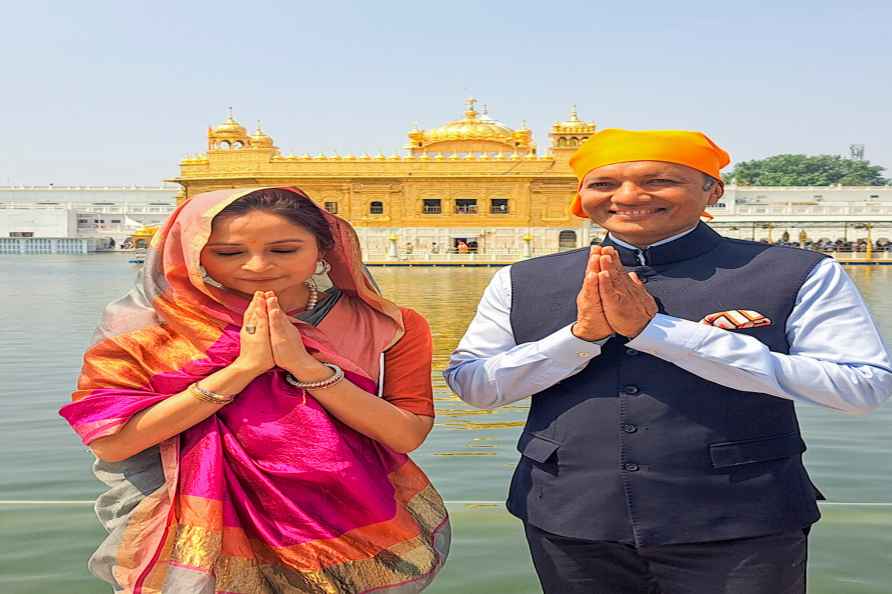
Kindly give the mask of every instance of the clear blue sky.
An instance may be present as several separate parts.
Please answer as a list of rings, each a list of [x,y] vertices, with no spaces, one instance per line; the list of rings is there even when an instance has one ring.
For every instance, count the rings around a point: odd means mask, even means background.
[[[177,174],[181,157],[206,149],[206,125],[222,122],[231,104],[238,120],[252,129],[259,118],[283,151],[356,153],[400,150],[414,121],[430,128],[460,116],[468,94],[489,105],[490,115],[515,128],[526,118],[541,151],[548,147],[547,129],[576,103],[581,117],[604,127],[700,129],[707,132],[739,161],[786,152],[847,154],[850,143],[866,144],[866,159],[892,169],[892,31],[892,3],[876,0],[845,2],[820,0],[723,2],[612,1],[566,2],[297,2],[293,1],[85,2],[22,0],[3,4],[0,69],[0,184],[154,184]]]

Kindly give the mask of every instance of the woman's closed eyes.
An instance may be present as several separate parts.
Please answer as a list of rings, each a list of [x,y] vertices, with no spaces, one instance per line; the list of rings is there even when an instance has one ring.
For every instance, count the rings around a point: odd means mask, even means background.
[[[279,249],[271,250],[272,253],[283,254],[297,253],[298,247],[294,249]],[[213,252],[218,256],[233,256],[240,255],[244,252],[238,251],[234,252]]]

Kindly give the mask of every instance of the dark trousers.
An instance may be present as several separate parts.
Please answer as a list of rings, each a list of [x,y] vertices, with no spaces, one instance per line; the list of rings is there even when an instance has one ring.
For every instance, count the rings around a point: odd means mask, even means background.
[[[758,537],[714,542],[681,544],[652,547],[640,547],[612,542],[582,540],[555,535],[526,524],[526,534],[534,565],[545,594],[806,594],[807,531],[798,530]]]

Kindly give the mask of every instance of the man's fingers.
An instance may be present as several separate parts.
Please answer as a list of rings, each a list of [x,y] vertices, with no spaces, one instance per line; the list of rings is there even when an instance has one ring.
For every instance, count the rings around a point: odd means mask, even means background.
[[[632,282],[632,296],[640,308],[647,317],[653,317],[658,311],[658,307],[655,300],[645,287],[639,276],[634,272],[630,272],[629,277]]]
[[[600,246],[592,246],[587,263],[586,270],[586,277],[590,271],[596,273],[600,271],[600,264],[599,260],[601,252]]]
[[[598,274],[599,292],[600,298],[606,313],[611,309],[620,306],[620,296],[617,291],[610,273],[608,270],[603,270]]]
[[[610,263],[613,271],[617,273],[624,273],[624,271],[619,253],[615,248],[609,246],[607,254],[610,258]]]
[[[598,271],[588,271],[585,276],[583,284],[583,291],[587,293],[597,292],[597,283]]]
[[[622,282],[624,275],[624,271],[618,270],[616,264],[619,259],[611,255],[606,255],[601,257],[601,263],[602,271],[607,273],[606,277],[616,292],[623,292]]]
[[[599,259],[601,250],[601,246],[592,246],[591,248],[584,275],[582,287],[579,295],[589,303],[596,303],[599,301],[597,276],[600,269]]]

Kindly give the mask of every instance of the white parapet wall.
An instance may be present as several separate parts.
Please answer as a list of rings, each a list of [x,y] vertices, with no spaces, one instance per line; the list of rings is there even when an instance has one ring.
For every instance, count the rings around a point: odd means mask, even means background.
[[[74,255],[81,254],[87,254],[112,249],[109,239],[94,238],[50,237],[0,237],[0,255],[31,255],[64,254]]]

